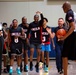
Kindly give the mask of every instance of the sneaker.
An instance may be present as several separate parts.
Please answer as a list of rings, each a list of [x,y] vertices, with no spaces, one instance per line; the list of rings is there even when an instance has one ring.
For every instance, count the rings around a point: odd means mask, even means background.
[[[45,67],[44,71],[47,72],[49,71],[48,68],[49,67]]]
[[[39,67],[40,66],[36,65],[35,64],[36,72],[39,72]]]
[[[13,73],[13,69],[9,69],[9,74],[12,74]]]
[[[33,69],[33,65],[34,64],[30,63],[30,71],[34,70]]]
[[[62,74],[63,74],[63,71],[60,71],[57,73]]]
[[[21,73],[22,71],[22,66],[23,66],[21,62],[20,69]]]
[[[42,69],[43,67],[43,63],[41,62],[39,62],[39,69]]]
[[[16,68],[18,69],[16,69],[18,75],[19,74],[20,75],[21,73],[20,69]]]
[[[28,65],[25,65],[24,68],[24,72],[28,72]]]
[[[4,69],[3,71],[4,73],[8,73],[7,69]]]
[[[7,65],[7,72],[9,72],[10,66],[11,65]]]
[[[46,65],[45,63],[43,69],[44,67],[44,72],[46,68]]]

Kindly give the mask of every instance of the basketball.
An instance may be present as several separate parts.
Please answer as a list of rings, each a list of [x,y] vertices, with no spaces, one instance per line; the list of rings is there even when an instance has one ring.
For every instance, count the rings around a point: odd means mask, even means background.
[[[64,29],[59,29],[56,33],[57,38],[59,38],[65,35],[66,34],[66,30]]]

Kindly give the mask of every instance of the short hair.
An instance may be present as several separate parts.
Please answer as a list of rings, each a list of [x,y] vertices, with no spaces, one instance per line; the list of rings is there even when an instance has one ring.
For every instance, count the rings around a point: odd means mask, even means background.
[[[40,16],[36,14],[35,16],[34,14],[34,17],[38,17]]]
[[[22,20],[27,17],[23,16],[22,19]]]
[[[44,17],[43,19],[47,20],[45,21],[48,22],[48,19]]]
[[[7,27],[7,23],[4,22],[2,25],[2,26],[6,25]]]
[[[71,9],[71,5],[69,1],[67,1],[63,4],[62,8],[64,8]]]
[[[62,19],[64,22],[64,19],[63,18],[59,18],[58,20]]]
[[[16,20],[18,23],[18,20],[16,19],[14,19],[13,18],[12,23]]]

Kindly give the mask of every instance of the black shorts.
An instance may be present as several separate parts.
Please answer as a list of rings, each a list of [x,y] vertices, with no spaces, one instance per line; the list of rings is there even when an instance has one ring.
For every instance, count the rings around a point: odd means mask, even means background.
[[[28,50],[30,46],[28,46],[30,45],[25,42],[27,41],[22,41],[22,46],[24,50]]]
[[[3,49],[3,53],[2,51],[3,55],[4,55],[8,54],[7,53],[6,49]]]
[[[76,57],[76,52],[75,54],[76,51],[75,46],[76,48],[75,43],[75,36],[74,31],[70,36],[65,39],[63,46],[62,57],[68,57],[68,59],[75,60],[76,59],[75,55]]]
[[[6,43],[4,43],[3,50],[2,52],[4,56],[5,55],[7,54],[6,46]]]
[[[13,54],[17,54],[18,55],[22,54],[22,43],[20,42],[18,43],[11,43],[10,48],[11,52],[11,56]]]

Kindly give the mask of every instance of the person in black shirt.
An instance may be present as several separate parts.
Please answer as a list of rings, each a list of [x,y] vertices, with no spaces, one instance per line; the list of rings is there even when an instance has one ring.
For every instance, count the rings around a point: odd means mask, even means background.
[[[17,74],[21,74],[20,69],[20,67],[22,59],[22,40],[20,39],[24,38],[24,32],[22,28],[20,27],[18,27],[18,22],[15,18],[12,22],[12,26],[13,25],[9,30],[8,35],[8,40],[9,38],[8,42],[10,49],[9,47],[11,54],[10,63],[10,67],[9,74],[12,74],[13,72],[13,71],[14,57],[17,56]]]
[[[72,8],[71,10],[71,6],[70,2],[65,2],[62,7],[64,12],[65,14],[66,12],[66,14],[65,18],[67,23],[69,26],[69,28],[66,35],[65,36],[60,38],[59,41],[62,40],[64,40],[63,48],[62,55],[63,65],[64,75],[68,75],[67,71],[68,63],[68,59],[72,59],[72,60],[76,59],[75,54],[76,56],[76,53],[73,51],[75,50],[74,45],[75,42],[73,36],[74,38],[74,31],[75,27],[74,18],[74,14]]]
[[[7,37],[8,38],[7,30],[8,32],[7,23],[4,23],[2,24],[3,28],[3,33],[4,41],[3,54],[3,60],[4,66],[3,64],[4,68],[3,72],[7,73],[8,72],[7,69],[7,53],[8,51],[7,49],[8,43]]]
[[[42,35],[41,37],[41,27],[43,20],[42,22],[43,16],[41,13],[42,12],[37,11],[36,14],[35,16],[34,14],[34,21],[29,24],[30,38],[30,69],[32,72],[33,68],[33,63],[32,62],[34,51],[35,48],[37,51],[37,62],[35,68],[36,66],[36,72],[39,72],[39,68],[40,54],[41,44],[42,40],[41,42]],[[39,15],[38,14],[42,15],[41,16],[41,20],[39,22]]]
[[[3,49],[4,41],[3,35],[2,24],[0,22],[0,75],[1,75],[2,63],[2,53]]]
[[[51,47],[50,44],[52,43],[51,40],[52,39],[53,39],[55,35],[56,34],[52,32],[51,27],[50,28],[47,24],[48,20],[47,18],[43,18],[42,31],[42,39],[41,52],[41,59],[43,64],[44,62],[44,71],[47,72],[49,71],[49,67],[48,69],[49,65],[49,52],[51,51]],[[45,60],[45,58],[46,58],[46,59]]]
[[[25,38],[23,40],[22,38],[23,48],[24,52],[23,50],[24,54],[24,71],[27,72],[28,70],[28,52],[27,54],[29,47],[29,24],[27,23],[27,19],[24,15],[24,17],[22,17],[22,23],[18,26],[21,27],[22,27],[24,31],[25,35]]]

